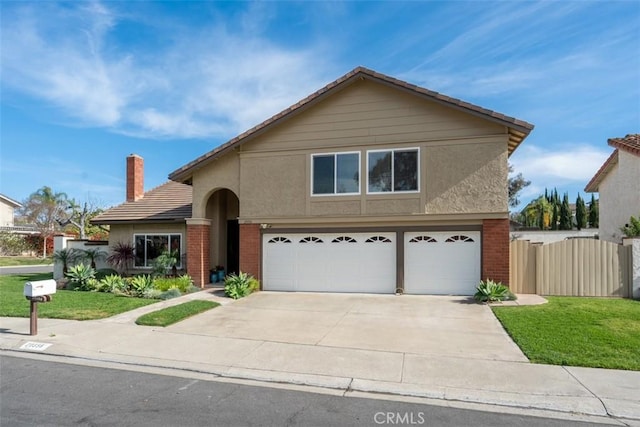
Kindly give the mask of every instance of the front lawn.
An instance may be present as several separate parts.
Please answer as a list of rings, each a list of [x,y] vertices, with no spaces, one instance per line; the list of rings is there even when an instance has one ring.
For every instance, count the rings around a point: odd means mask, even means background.
[[[0,267],[9,266],[39,265],[49,265],[53,262],[51,257],[44,258],[38,257],[26,257],[16,256],[14,257],[0,257]]]
[[[117,296],[110,293],[88,292],[59,290],[54,294],[51,303],[38,303],[38,316],[44,318],[53,318],[79,320],[87,320],[105,318],[156,302],[158,300]],[[41,274],[31,274],[0,276],[0,316],[13,317],[29,317],[30,303],[23,295],[24,283],[28,281],[49,279],[53,277],[51,273],[43,273]]]
[[[219,306],[220,304],[212,301],[202,300],[195,300],[169,307],[143,315],[136,320],[136,324],[148,326],[160,326],[164,327],[178,322],[192,316]]]
[[[640,370],[640,300],[575,297],[547,297],[549,303],[537,306],[491,307],[495,314],[509,334],[532,362],[547,364],[631,370]]]

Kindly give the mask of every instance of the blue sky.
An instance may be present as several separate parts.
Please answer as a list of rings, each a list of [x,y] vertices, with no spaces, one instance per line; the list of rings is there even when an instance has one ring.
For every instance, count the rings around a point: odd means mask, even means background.
[[[525,201],[553,186],[575,198],[611,151],[606,139],[640,132],[640,1],[576,2],[464,1],[436,2],[56,2],[1,1],[1,64],[0,193],[20,201],[45,184],[80,201],[89,200],[103,206],[116,205],[124,200],[125,156],[134,152],[145,158],[145,189],[162,184],[170,172],[283,109],[359,65],[531,122],[537,127],[510,159],[517,171],[533,182],[523,195]]]

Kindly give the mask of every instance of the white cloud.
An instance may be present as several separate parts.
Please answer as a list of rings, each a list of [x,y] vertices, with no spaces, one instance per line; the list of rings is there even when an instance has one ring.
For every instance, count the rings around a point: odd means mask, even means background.
[[[595,173],[610,154],[610,150],[606,151],[596,149],[592,146],[586,145],[574,145],[568,144],[561,150],[555,151],[529,144],[518,149],[518,157],[511,160],[516,172],[520,172],[528,179],[537,183],[545,183],[577,181],[587,182]]]
[[[3,45],[1,63],[3,85],[22,91],[59,108],[82,125],[106,127],[123,134],[157,138],[228,137],[245,130],[283,109],[324,84],[323,71],[326,55],[320,48],[286,49],[261,38],[261,31],[269,17],[264,6],[249,7],[239,18],[242,25],[236,27],[225,22],[218,22],[207,28],[180,28],[171,23],[153,23],[168,28],[154,28],[154,32],[171,31],[171,37],[159,42],[152,54],[142,55],[126,42],[114,43],[115,35],[111,32],[119,23],[141,25],[151,25],[136,20],[134,15],[119,15],[106,7],[119,5],[93,2],[63,5],[18,4],[4,13],[2,32]]]
[[[35,9],[25,7],[14,11],[4,11],[2,34],[3,49],[1,59],[3,82],[63,108],[68,114],[101,125],[112,125],[119,120],[125,100],[114,79],[127,69],[122,69],[123,62],[106,63],[99,53],[104,35],[112,25],[112,18],[102,6],[96,3],[86,3],[76,10],[65,9],[59,22],[63,27],[51,27],[58,20],[51,17],[53,5],[38,4]]]

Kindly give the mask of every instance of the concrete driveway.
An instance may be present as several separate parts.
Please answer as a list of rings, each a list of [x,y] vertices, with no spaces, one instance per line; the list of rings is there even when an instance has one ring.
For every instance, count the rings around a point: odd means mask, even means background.
[[[432,296],[296,293],[267,292],[263,291],[238,301],[183,321],[166,329],[175,332],[229,338],[320,347],[369,350],[418,355],[508,361],[528,361],[525,356],[509,337],[486,305],[479,305],[468,297]]]

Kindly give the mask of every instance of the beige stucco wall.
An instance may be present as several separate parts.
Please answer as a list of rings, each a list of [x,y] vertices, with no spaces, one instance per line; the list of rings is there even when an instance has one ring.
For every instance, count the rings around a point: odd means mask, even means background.
[[[193,189],[192,218],[206,218],[206,211],[209,198],[214,192],[220,189],[228,189],[232,191],[239,197],[240,195],[240,158],[235,150],[219,158],[202,168],[194,172],[192,185]]]
[[[640,158],[619,149],[618,158],[618,164],[611,169],[599,186],[599,225],[600,239],[617,243],[621,242],[623,236],[620,227],[629,222],[630,216],[640,216],[640,169]]]
[[[4,200],[0,200],[0,226],[14,226],[14,207],[5,203]]]
[[[503,211],[507,209],[508,199],[507,184],[508,178],[508,169],[507,152],[503,142],[499,137],[494,140],[486,140],[480,144],[445,145],[436,147],[428,147],[425,154],[426,172],[426,213],[455,213],[490,212]]]
[[[468,219],[485,217],[489,214],[507,217],[507,131],[505,127],[386,86],[366,80],[357,82],[247,142],[235,151],[195,172],[193,179],[194,191],[194,217],[207,217],[205,207],[212,190],[219,188],[230,188],[240,197],[240,222],[283,223],[304,219],[310,222],[346,218],[373,222],[414,219],[440,221],[443,215],[461,215]],[[419,192],[403,194],[367,194],[367,149],[419,148],[420,152]],[[360,194],[345,196],[311,196],[311,154],[355,151],[360,153]]]

